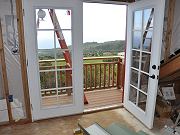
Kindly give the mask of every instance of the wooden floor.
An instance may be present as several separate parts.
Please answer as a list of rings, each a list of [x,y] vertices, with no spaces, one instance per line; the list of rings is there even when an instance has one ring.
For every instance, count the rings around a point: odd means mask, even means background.
[[[85,92],[86,97],[89,103],[86,105],[85,106],[85,111],[101,108],[108,107],[113,106],[111,107],[120,106],[122,102],[122,90],[114,89],[107,89],[105,90],[98,90],[90,92]]]
[[[100,109],[106,107],[116,107],[121,105],[122,101],[122,90],[119,90],[115,88],[111,89],[96,90],[88,92],[85,92],[86,97],[88,101],[88,103],[89,104],[85,105],[85,111],[95,110]],[[56,97],[50,97],[42,98],[42,106],[45,107],[56,105],[60,105],[71,104],[73,103],[73,99],[72,96],[64,95]]]

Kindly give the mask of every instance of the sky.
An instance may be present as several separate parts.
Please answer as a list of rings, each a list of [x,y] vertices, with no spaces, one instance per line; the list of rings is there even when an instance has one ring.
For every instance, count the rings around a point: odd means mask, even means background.
[[[121,40],[125,40],[126,17],[126,6],[124,5],[101,4],[95,3],[84,3],[83,6],[83,43],[88,42],[96,42],[100,43],[108,41]],[[54,39],[53,32],[48,31],[48,32],[42,31],[44,32],[38,32],[38,48],[41,49],[49,49],[53,48]],[[61,29],[71,29],[71,11],[69,10],[59,10],[55,10],[60,24],[61,25]],[[39,29],[52,29],[53,27],[49,14],[46,8],[42,10],[46,11],[46,17],[42,20],[44,21],[40,21]],[[67,31],[63,31],[64,36],[68,45],[72,45],[71,40],[72,42],[71,31],[69,30],[65,30]],[[36,14],[37,12],[39,10],[36,10]],[[70,14],[69,15],[68,11],[70,12]],[[56,42],[58,45],[57,41]]]

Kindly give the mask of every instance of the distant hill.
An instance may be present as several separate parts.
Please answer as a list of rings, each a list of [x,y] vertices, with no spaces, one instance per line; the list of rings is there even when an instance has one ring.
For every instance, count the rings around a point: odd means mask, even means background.
[[[115,41],[110,41],[102,43],[94,42],[87,42],[83,44],[83,51],[84,57],[95,56],[102,56],[107,54],[116,55],[117,55],[118,52],[123,52],[125,48],[125,41],[117,40]],[[47,49],[39,49],[38,52],[38,54],[40,58],[41,59],[54,58],[54,50],[52,49],[53,50]],[[58,51],[57,50],[58,54],[58,58],[63,58],[63,54]],[[72,46],[69,46],[70,51],[72,50]]]

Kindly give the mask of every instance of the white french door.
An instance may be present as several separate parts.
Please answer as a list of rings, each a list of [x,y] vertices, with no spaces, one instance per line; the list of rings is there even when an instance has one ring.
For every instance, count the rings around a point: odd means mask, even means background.
[[[25,31],[26,39],[26,43],[28,62],[28,74],[30,94],[32,106],[33,118],[35,120],[48,118],[67,115],[80,113],[83,112],[84,107],[83,100],[83,66],[82,41],[82,14],[83,12],[82,7],[83,5],[81,0],[24,0],[25,14],[24,18],[25,22]]]
[[[143,0],[128,5],[128,13],[127,36],[126,60],[125,88],[124,99],[124,107],[135,116],[150,129],[153,127],[154,115],[156,100],[158,84],[159,66],[160,62],[162,39],[163,32],[164,12],[165,0]]]

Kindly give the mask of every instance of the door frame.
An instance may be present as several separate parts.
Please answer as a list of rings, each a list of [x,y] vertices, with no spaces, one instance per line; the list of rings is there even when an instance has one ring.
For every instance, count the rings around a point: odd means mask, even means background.
[[[45,119],[49,118],[62,116],[76,114],[83,113],[84,108],[83,97],[83,59],[82,48],[81,44],[83,43],[83,31],[82,33],[83,28],[82,19],[83,14],[82,9],[82,1],[80,0],[60,0],[62,1],[56,0],[34,0],[28,1],[30,0],[25,0],[24,3],[25,16],[24,17],[25,34],[26,50],[28,62],[28,67],[27,65],[28,72],[28,76],[30,95],[32,107],[33,120]],[[72,70],[74,78],[72,79],[73,83],[73,87],[74,91],[73,92],[74,97],[73,104],[60,106],[51,108],[45,108],[41,109],[40,106],[40,97],[40,92],[35,92],[40,90],[39,86],[40,86],[38,82],[39,82],[39,70],[37,62],[38,59],[37,54],[36,28],[35,9],[39,7],[43,7],[64,8],[68,9],[66,8],[72,9],[72,20],[76,21],[72,24],[72,35],[73,53],[72,62],[73,68]],[[56,3],[63,3],[62,6],[57,6],[58,4]],[[31,33],[33,34],[28,34]]]
[[[156,50],[153,52],[151,52],[151,58],[150,67],[152,67],[152,65],[156,65],[159,66],[160,64],[161,49],[162,43],[162,37],[164,18],[164,14],[165,0],[154,0],[149,1],[143,0],[145,1],[139,1],[128,5],[128,14],[127,19],[129,20],[127,26],[127,37],[126,56],[126,67],[125,80],[124,99],[124,107],[134,115],[149,128],[151,129],[153,127],[154,115],[156,99],[158,84],[158,79],[153,83],[150,84],[153,85],[154,90],[148,91],[148,94],[146,106],[146,110],[150,109],[150,108],[154,111],[150,111],[148,114],[144,112],[144,116],[139,112],[142,111],[137,109],[139,108],[137,108],[134,110],[131,109],[136,105],[131,104],[129,100],[129,93],[130,75],[131,55],[132,35],[133,11],[135,10],[147,8],[153,8],[155,9],[154,20],[158,20],[156,21],[154,21],[154,27],[153,33],[159,33],[160,31],[160,34],[155,36],[155,34],[153,34],[153,38],[151,50]],[[153,70],[155,71],[150,70],[150,75],[152,74],[159,75],[159,70]],[[135,3],[138,7],[140,8],[136,9],[133,7]],[[155,46],[155,44],[158,44],[158,46]],[[146,115],[146,119],[143,117]],[[153,59],[153,64],[152,61],[152,57]],[[154,3],[156,3],[156,4],[152,4]],[[162,16],[157,16],[160,15]]]

